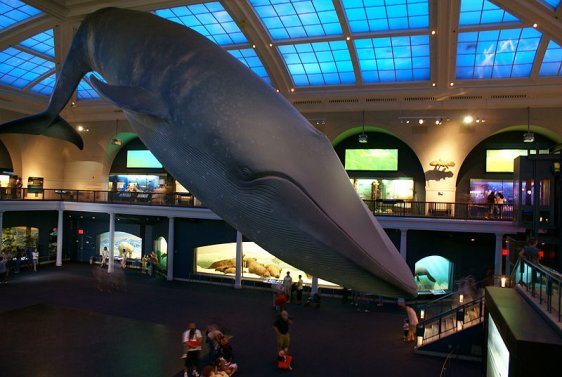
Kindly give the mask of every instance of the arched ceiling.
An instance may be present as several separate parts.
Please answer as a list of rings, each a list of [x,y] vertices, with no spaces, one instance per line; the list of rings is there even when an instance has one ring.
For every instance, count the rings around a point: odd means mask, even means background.
[[[451,109],[469,106],[506,108],[515,107],[560,107],[562,103],[562,29],[560,0],[213,0],[0,0],[0,108],[23,112],[35,112],[45,107],[76,27],[85,15],[107,5],[153,12],[160,17],[191,27],[226,49],[304,112],[316,112],[356,110],[404,110]],[[77,90],[70,112],[104,113],[115,117],[115,108],[100,98],[85,78]]]

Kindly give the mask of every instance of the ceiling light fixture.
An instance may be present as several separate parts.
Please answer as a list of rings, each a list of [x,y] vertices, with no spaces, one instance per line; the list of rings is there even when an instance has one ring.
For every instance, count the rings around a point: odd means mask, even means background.
[[[523,142],[527,143],[531,143],[535,141],[534,133],[530,131],[530,107],[527,107],[527,132],[523,134]]]
[[[463,123],[466,124],[472,124],[474,120],[474,118],[470,115],[466,115],[463,119]]]
[[[362,130],[360,134],[358,136],[358,142],[362,144],[364,144],[368,142],[368,137],[366,133],[365,135],[365,112],[363,109],[362,114]]]
[[[420,125],[424,123],[424,119],[422,118],[421,117],[418,121],[418,122]]]
[[[116,128],[115,132],[115,136],[112,140],[112,144],[117,146],[121,146],[122,144],[122,140],[117,137],[118,135],[118,120],[117,118],[115,124]]]

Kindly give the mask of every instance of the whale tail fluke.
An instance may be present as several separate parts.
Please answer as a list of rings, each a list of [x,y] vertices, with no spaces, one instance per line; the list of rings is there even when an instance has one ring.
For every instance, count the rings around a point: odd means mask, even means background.
[[[68,141],[72,143],[82,150],[84,146],[82,138],[76,130],[69,123],[59,116],[54,117],[46,112],[18,119],[5,123],[0,126],[0,134],[14,133],[23,134],[42,135]]]

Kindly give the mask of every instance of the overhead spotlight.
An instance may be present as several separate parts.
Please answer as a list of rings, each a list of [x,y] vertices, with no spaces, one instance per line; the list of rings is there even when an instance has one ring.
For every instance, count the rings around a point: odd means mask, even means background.
[[[293,92],[296,90],[293,88],[291,88],[290,91]]]
[[[468,115],[463,118],[464,125],[465,124],[472,124],[474,120],[474,118],[470,115]]]
[[[253,43],[252,48],[255,49],[256,47],[255,43],[254,45]]]
[[[368,142],[368,135],[362,132],[358,136],[358,142],[363,144]]]
[[[122,143],[121,139],[117,138],[113,138],[115,139],[112,139],[112,144],[117,146],[121,146],[122,144]]]
[[[532,28],[537,28],[538,26],[537,22],[536,24],[535,22],[532,26],[534,27]]]
[[[420,125],[424,123],[424,119],[420,118],[418,121],[418,122]]]
[[[435,120],[435,124],[438,125],[442,124],[441,123],[440,120]]]
[[[81,125],[80,124],[77,128],[78,133],[79,132],[83,132],[84,131],[84,127]]]
[[[435,87],[436,85],[435,81],[433,84],[432,82],[432,86]]]
[[[273,44],[271,43],[270,42],[269,47],[273,47]]]
[[[534,142],[535,139],[534,134],[533,132],[527,132],[523,134],[523,142],[527,143],[531,143]]]
[[[449,86],[450,85],[452,88],[454,86],[454,82],[450,82]]]
[[[409,124],[410,122],[410,120],[406,120],[406,124]]]
[[[432,30],[431,33],[433,35],[437,34],[436,33],[436,30]]]
[[[347,36],[346,39],[348,41],[351,39],[350,36]]]
[[[480,119],[478,116],[475,121],[476,123],[480,123]]]

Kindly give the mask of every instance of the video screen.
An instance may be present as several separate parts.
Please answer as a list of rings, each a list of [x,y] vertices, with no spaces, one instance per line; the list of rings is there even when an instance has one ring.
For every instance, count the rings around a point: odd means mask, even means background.
[[[445,258],[436,255],[432,255],[421,259],[415,263],[415,270],[414,275],[419,295],[426,294],[444,294],[449,291],[452,278],[453,266],[452,262]]]
[[[124,251],[128,254],[126,258],[138,259],[142,258],[142,240],[141,238],[129,233],[118,231],[114,231],[114,257],[123,257]],[[109,251],[109,232],[99,234],[98,239],[97,238],[98,252],[101,255],[103,248],[107,246]]]
[[[243,242],[243,270],[242,275],[243,279],[249,279],[266,281],[270,282],[283,280],[288,270],[294,282],[298,282],[297,281],[300,274],[305,284],[310,286],[312,277],[304,272],[288,264],[277,258],[253,242]],[[194,248],[195,266],[195,272],[207,274],[234,277],[236,272],[236,243],[224,243]],[[319,286],[330,287],[336,287],[337,285],[319,278]]]
[[[488,319],[487,354],[486,377],[507,377],[509,374],[509,362],[510,354],[504,341],[499,332],[495,323],[490,314],[488,314]]]
[[[162,168],[163,166],[149,150],[128,150],[127,153],[127,168]]]
[[[345,170],[368,171],[398,171],[398,149],[347,149],[345,155]]]
[[[495,172],[500,173],[514,173],[514,159],[520,156],[527,156],[529,152],[531,154],[536,154],[536,150],[514,149],[490,149],[486,151],[486,172],[491,173]],[[539,154],[547,154],[550,152],[547,150],[539,150]]]
[[[391,199],[412,200],[414,195],[414,182],[412,178],[389,179],[370,179],[352,178],[351,183],[362,200]]]

